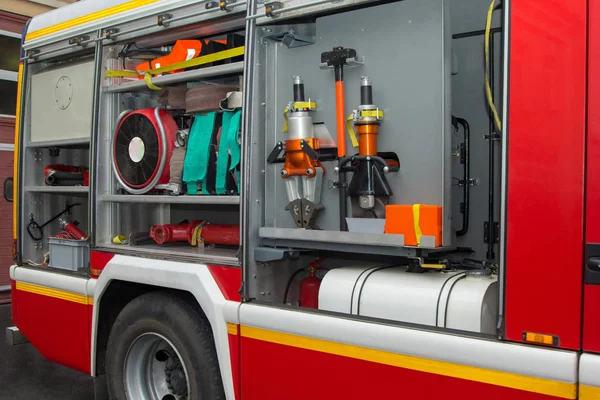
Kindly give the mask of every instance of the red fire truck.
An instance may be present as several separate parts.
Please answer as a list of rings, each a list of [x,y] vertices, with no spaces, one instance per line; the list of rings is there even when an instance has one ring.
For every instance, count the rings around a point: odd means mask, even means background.
[[[600,169],[600,5],[593,1],[459,0],[266,0],[86,0],[31,19],[23,35],[15,141],[14,202],[14,264],[11,268],[13,326],[6,331],[9,343],[31,342],[45,358],[95,377],[97,398],[144,400],[452,398],[473,399],[600,399]]]

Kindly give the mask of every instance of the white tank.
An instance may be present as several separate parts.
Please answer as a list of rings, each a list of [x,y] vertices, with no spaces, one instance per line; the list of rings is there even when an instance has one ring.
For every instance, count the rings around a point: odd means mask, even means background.
[[[498,286],[497,277],[493,275],[475,275],[471,272],[465,271],[410,273],[405,271],[405,267],[344,267],[330,270],[323,279],[319,293],[319,309],[344,313],[439,327],[490,334],[496,334],[498,306]]]

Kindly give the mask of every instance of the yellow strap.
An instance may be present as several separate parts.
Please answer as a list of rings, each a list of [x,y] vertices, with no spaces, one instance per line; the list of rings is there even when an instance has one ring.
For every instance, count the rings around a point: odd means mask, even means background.
[[[446,268],[446,266],[442,264],[421,264],[421,267],[425,269],[436,269],[441,270]]]
[[[122,77],[137,76],[140,74],[136,71],[124,70],[107,70],[106,72],[106,76],[107,78],[114,77]]]
[[[384,116],[384,112],[381,110],[367,110],[365,111],[361,111],[360,115],[363,117],[379,117],[381,120]]]
[[[352,113],[347,117],[346,122],[346,127],[352,142],[353,147],[358,147],[359,144],[354,130],[353,128],[353,124],[354,114]]]
[[[420,227],[419,221],[420,215],[420,208],[421,204],[414,204],[413,207],[413,217],[415,234],[416,236],[417,246],[420,246],[422,233]]]
[[[207,55],[181,62],[173,64],[163,67],[148,71],[146,72],[152,75],[159,74],[164,72],[168,72],[174,70],[185,69],[190,67],[197,66],[234,57],[244,54],[245,46],[241,46],[235,48]]]
[[[149,89],[158,91],[162,89],[152,83],[152,77],[150,73],[146,73],[144,76],[144,80],[146,84]]]
[[[144,74],[144,79],[148,86],[150,88],[154,90],[161,90],[157,86],[153,85],[151,81],[152,75],[155,75],[170,71],[184,69],[209,63],[239,56],[244,54],[245,48],[243,45],[235,48],[203,56],[189,60],[173,64],[163,67],[146,71]],[[141,75],[142,73],[130,71],[109,70],[105,72],[107,77],[120,77]]]
[[[201,235],[202,233],[202,223],[195,228],[193,233],[192,236],[192,241],[191,245],[195,247],[199,245],[199,244],[203,242]]]
[[[346,122],[346,127],[352,143],[353,147],[358,147],[359,145],[356,134],[353,128],[354,112],[347,117]],[[384,114],[382,110],[370,110],[368,111],[361,111],[359,116],[366,117],[378,117],[381,119],[383,118]]]
[[[283,128],[282,129],[282,133],[286,133],[288,130],[288,118],[287,114],[289,111],[289,106],[286,106],[286,107],[283,112],[284,122]]]
[[[316,109],[316,103],[314,102],[309,102],[303,101],[305,102],[296,102],[293,106],[295,110],[300,109],[309,109],[313,110]],[[283,133],[286,133],[288,130],[288,118],[287,113],[290,111],[288,106],[287,105],[283,113],[284,120],[284,124],[282,130]]]

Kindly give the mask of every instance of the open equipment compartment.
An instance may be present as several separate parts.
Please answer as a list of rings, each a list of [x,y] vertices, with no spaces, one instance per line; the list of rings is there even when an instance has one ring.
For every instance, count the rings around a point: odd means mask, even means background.
[[[300,248],[323,247],[323,243],[340,251],[380,253],[403,255],[417,254],[413,249],[407,249],[403,234],[383,234],[384,219],[349,220],[350,232],[344,231],[345,218],[371,216],[379,206],[357,213],[358,196],[347,197],[345,217],[340,216],[340,188],[347,184],[346,191],[351,192],[353,172],[347,172],[347,183],[343,184],[337,171],[338,160],[321,162],[325,173],[313,191],[321,192],[320,204],[323,208],[314,222],[319,229],[299,229],[289,211],[291,199],[286,192],[286,186],[294,177],[282,176],[282,163],[269,163],[267,159],[277,144],[293,138],[294,133],[281,133],[286,120],[294,118],[292,113],[284,118],[283,111],[293,98],[294,75],[302,78],[304,86],[304,101],[316,102],[316,109],[307,112],[312,118],[316,131],[327,131],[326,136],[335,137],[336,128],[336,86],[333,68],[321,68],[321,55],[337,46],[354,49],[358,58],[353,66],[349,58],[343,70],[343,82],[345,90],[344,132],[346,116],[361,104],[361,77],[369,77],[372,91],[367,103],[373,104],[371,115],[382,110],[383,118],[378,135],[371,135],[380,153],[396,153],[400,166],[399,170],[383,173],[383,168],[371,167],[375,175],[382,175],[389,184],[392,196],[380,196],[391,205],[427,204],[442,208],[440,244],[423,244],[423,249],[452,246],[451,217],[451,109],[450,94],[451,35],[447,1],[402,1],[315,18],[315,22],[296,24],[292,21],[275,26],[259,26],[256,33],[261,45],[256,46],[255,81],[264,83],[265,89],[261,91],[259,82],[254,89],[252,138],[255,143],[253,160],[264,173],[264,185],[254,185],[251,198],[264,198],[264,203],[252,202],[252,210],[263,217],[258,233],[265,245],[276,246],[280,243]],[[283,27],[312,34],[303,46],[288,48],[283,42],[273,39]],[[344,133],[347,151],[337,155],[350,156],[360,153],[352,144],[350,135]],[[364,224],[378,222],[381,233],[364,235]],[[317,179],[301,174],[300,179],[312,184]],[[366,180],[356,183],[359,191],[365,191]],[[386,186],[375,181],[375,192],[382,192],[377,186]],[[357,165],[367,165],[368,161],[362,160]],[[362,171],[365,178],[372,171]],[[359,225],[359,232],[353,226],[357,221]]]
[[[87,274],[89,251],[88,232],[90,145],[92,125],[94,82],[94,59],[89,49],[68,56],[28,60],[25,88],[23,135],[20,148],[21,154],[21,194],[23,201],[20,244],[20,258],[23,264],[35,267],[51,267],[73,272]],[[73,251],[74,257],[65,256]],[[51,237],[55,243],[50,247]]]
[[[95,247],[128,254],[141,254],[151,257],[218,263],[222,265],[239,265],[239,157],[234,161],[231,146],[239,146],[239,123],[241,115],[241,91],[244,35],[240,19],[237,23],[194,24],[170,31],[122,41],[108,41],[103,48],[103,74],[100,103],[99,141],[98,154],[97,210]],[[189,170],[188,157],[197,153],[205,172],[205,179],[191,183],[185,180]],[[194,141],[195,123],[203,124],[211,117],[209,143]],[[182,63],[196,63],[169,70],[159,70]],[[208,146],[207,151],[193,150],[200,146]],[[215,238],[215,229],[224,236]]]
[[[246,99],[252,99],[246,118],[245,166],[243,230],[246,300],[278,304],[406,323],[495,335],[499,312],[499,278],[496,247],[500,232],[495,227],[499,218],[501,158],[497,132],[485,93],[484,30],[489,1],[406,0],[402,1],[315,4],[292,1],[276,7],[276,17],[253,14],[249,42],[254,44],[247,65]],[[501,98],[501,46],[496,36],[501,30],[496,20],[490,34],[490,84],[494,100]],[[374,182],[384,176],[392,193],[375,189],[375,197],[388,197],[384,215],[368,197],[368,190],[357,191],[353,177],[362,168],[363,178],[371,170]],[[344,112],[337,112],[335,68],[339,55],[345,63],[343,67]],[[340,178],[340,161],[358,153],[362,155],[346,174],[346,182]],[[305,185],[319,175],[300,167],[323,168],[322,183]],[[377,155],[382,157],[387,165],[363,167]],[[303,190],[289,190],[291,177],[296,175]],[[292,214],[295,199],[287,193],[300,197],[300,214]],[[353,147],[348,126],[358,135],[359,148]],[[296,217],[320,207],[317,217]],[[340,187],[345,187],[351,196],[340,196]],[[346,208],[348,219],[340,217],[340,208]],[[358,185],[372,189],[365,178]],[[346,150],[339,151],[341,139],[346,142]]]

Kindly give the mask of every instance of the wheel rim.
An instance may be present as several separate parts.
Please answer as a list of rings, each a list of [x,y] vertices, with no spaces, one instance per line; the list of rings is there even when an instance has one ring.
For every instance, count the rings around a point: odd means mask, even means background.
[[[156,333],[145,333],[134,340],[129,349],[125,360],[124,381],[128,399],[133,400],[189,400],[189,377],[180,355],[175,346],[165,337]]]

